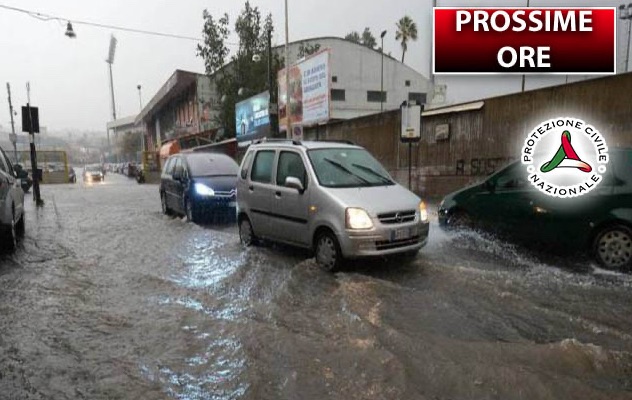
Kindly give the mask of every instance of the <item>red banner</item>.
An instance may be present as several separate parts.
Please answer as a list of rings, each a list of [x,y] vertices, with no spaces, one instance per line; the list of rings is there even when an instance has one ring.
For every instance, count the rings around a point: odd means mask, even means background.
[[[594,8],[434,8],[434,69],[437,74],[531,73],[544,74],[550,73],[567,74],[616,74],[616,9],[612,7]]]

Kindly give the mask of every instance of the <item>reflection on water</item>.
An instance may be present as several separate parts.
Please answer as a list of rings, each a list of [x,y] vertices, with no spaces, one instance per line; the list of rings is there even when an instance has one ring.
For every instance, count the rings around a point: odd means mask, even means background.
[[[446,233],[433,223],[428,245],[411,264],[395,259],[359,260],[335,275],[323,271],[303,253],[275,245],[242,249],[234,226],[200,226],[162,215],[156,186],[141,184],[110,174],[103,185],[42,187],[47,206],[37,210],[28,204],[27,235],[19,251],[0,260],[0,397],[33,400],[49,398],[132,399],[491,399],[629,399],[632,388],[632,276],[592,268],[574,269],[574,265],[535,255],[476,232]]]

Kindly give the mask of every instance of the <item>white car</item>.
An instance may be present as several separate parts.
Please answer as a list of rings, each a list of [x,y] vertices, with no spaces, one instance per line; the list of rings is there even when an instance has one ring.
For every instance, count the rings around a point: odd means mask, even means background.
[[[15,249],[17,245],[18,237],[23,235],[25,226],[24,209],[24,193],[21,187],[21,182],[14,170],[12,165],[2,148],[0,148],[0,247],[10,251]]]

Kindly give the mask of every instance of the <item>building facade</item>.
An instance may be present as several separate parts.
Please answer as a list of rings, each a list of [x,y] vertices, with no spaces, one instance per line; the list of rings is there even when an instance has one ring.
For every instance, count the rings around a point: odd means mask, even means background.
[[[319,45],[321,49],[330,49],[330,81],[331,119],[334,120],[354,118],[386,110],[398,109],[403,101],[415,100],[420,105],[428,102],[433,88],[428,78],[394,58],[377,50],[338,37],[321,37],[294,42],[290,44],[289,49],[290,60],[297,61],[301,46],[310,46]],[[277,47],[278,54],[283,56],[284,47]],[[383,76],[383,94],[380,96]]]
[[[382,109],[387,110],[398,109],[403,101],[413,100],[421,104],[426,102],[432,89],[430,82],[427,78],[394,58],[377,50],[340,38],[332,37],[322,37],[294,42],[289,45],[290,60],[297,61],[301,47],[319,45],[320,49],[330,49],[330,120],[345,120],[375,113]],[[135,122],[145,125],[147,150],[159,150],[164,143],[177,140],[179,148],[184,149],[211,144],[221,138],[221,128],[216,121],[220,99],[211,78],[203,74],[188,71],[176,70],[136,117]],[[272,49],[280,56],[284,57],[284,46],[277,46]],[[383,78],[383,94],[380,92]]]

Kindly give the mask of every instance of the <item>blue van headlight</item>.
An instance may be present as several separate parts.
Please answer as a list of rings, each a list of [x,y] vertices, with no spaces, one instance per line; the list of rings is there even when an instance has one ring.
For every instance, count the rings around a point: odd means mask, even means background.
[[[201,183],[195,183],[194,187],[196,194],[200,195],[201,196],[213,196],[216,194],[215,193],[213,189]]]

